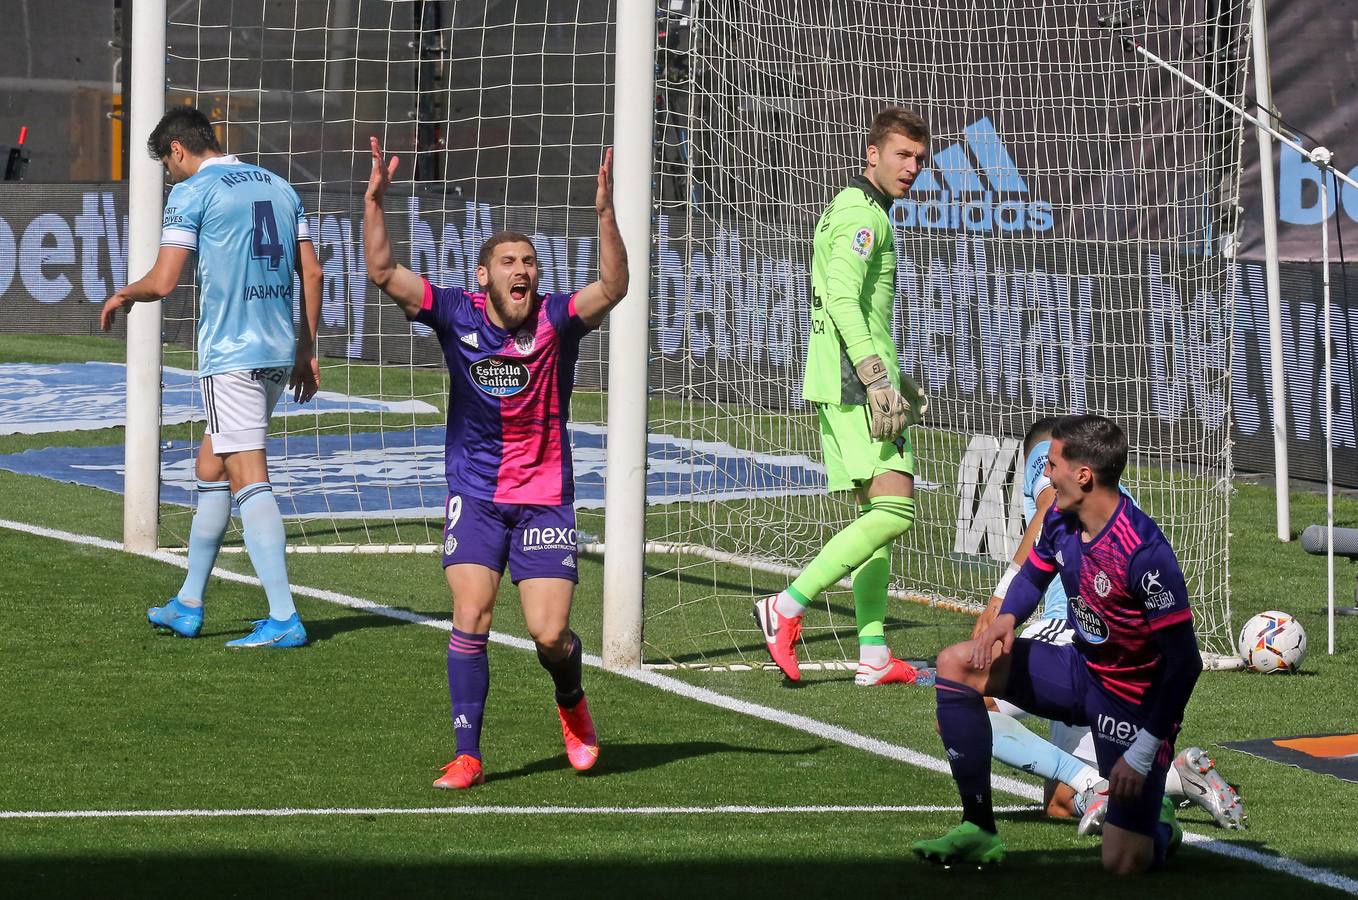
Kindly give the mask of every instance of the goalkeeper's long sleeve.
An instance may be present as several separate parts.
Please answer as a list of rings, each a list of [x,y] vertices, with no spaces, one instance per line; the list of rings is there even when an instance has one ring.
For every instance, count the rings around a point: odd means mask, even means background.
[[[812,302],[802,397],[811,402],[831,404],[863,404],[866,399],[854,371],[874,356],[880,358],[894,385],[897,353],[893,336],[893,315],[896,292],[896,258],[890,214],[891,200],[860,175],[836,195],[819,220],[814,235],[811,272]]]
[[[839,333],[849,360],[855,366],[876,352],[871,336],[865,312],[859,300],[867,273],[867,255],[872,251],[873,233],[868,223],[841,222],[835,226],[832,249],[826,271],[826,281],[830,295],[824,298],[825,308]]]

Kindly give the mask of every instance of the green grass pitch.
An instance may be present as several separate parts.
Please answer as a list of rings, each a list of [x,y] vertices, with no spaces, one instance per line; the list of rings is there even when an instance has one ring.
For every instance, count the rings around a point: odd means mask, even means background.
[[[1167,872],[1120,883],[1100,873],[1096,842],[1029,809],[999,816],[1011,859],[1002,869],[984,873],[934,870],[908,856],[908,842],[943,832],[957,820],[955,811],[632,814],[637,807],[956,805],[949,777],[782,725],[724,710],[591,668],[585,677],[604,746],[595,772],[577,776],[564,761],[547,678],[528,651],[491,644],[492,689],[485,730],[486,786],[457,796],[429,787],[451,750],[441,631],[301,596],[297,604],[316,642],[306,651],[234,655],[221,647],[264,608],[258,587],[214,581],[203,638],[186,641],[151,632],[143,611],[174,593],[183,573],[166,562],[0,529],[1,676],[0,811],[109,810],[617,808],[589,814],[378,814],[283,817],[0,819],[0,891],[6,896],[519,896],[553,894],[645,897],[893,895],[1049,896],[1054,889],[1112,897],[1144,897],[1147,889],[1182,896],[1245,891],[1292,897],[1341,895],[1285,872],[1186,845]],[[1271,492],[1241,484],[1232,508],[1232,594],[1237,619],[1270,607],[1297,613],[1311,636],[1305,671],[1294,678],[1206,672],[1194,696],[1179,744],[1205,746],[1245,796],[1251,829],[1220,833],[1193,807],[1180,814],[1190,832],[1358,880],[1357,786],[1217,748],[1220,741],[1351,730],[1358,724],[1358,621],[1340,620],[1336,656],[1325,655],[1324,561],[1273,540]],[[677,672],[673,677],[728,697],[807,717],[940,758],[929,691],[890,688],[865,695],[840,673],[810,673],[796,690],[767,673]],[[436,560],[412,556],[291,556],[291,580],[442,619],[449,599]],[[121,528],[121,499],[110,493],[0,472],[0,518],[117,541]],[[969,633],[970,619],[946,612],[895,604],[889,640],[900,655],[928,655]],[[120,359],[122,349],[109,341],[0,338],[0,362]],[[575,623],[589,651],[599,648],[601,567],[584,557]],[[0,438],[0,451],[120,440],[110,431]],[[496,631],[523,636],[515,595],[504,592]],[[1292,515],[1299,525],[1323,518],[1322,498],[1298,493]],[[1358,527],[1358,502],[1340,500],[1338,523]],[[1340,564],[1339,599],[1347,601],[1354,567]],[[244,555],[227,555],[222,567],[252,573]],[[658,581],[651,602],[671,601]],[[998,804],[1023,803],[997,792]]]

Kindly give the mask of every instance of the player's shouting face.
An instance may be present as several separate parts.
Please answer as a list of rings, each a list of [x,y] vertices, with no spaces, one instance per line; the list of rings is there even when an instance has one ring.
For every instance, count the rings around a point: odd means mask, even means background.
[[[521,241],[503,241],[490,249],[488,261],[477,268],[478,283],[486,290],[492,310],[499,326],[507,330],[513,330],[522,324],[532,311],[539,275],[538,262],[532,244]]]

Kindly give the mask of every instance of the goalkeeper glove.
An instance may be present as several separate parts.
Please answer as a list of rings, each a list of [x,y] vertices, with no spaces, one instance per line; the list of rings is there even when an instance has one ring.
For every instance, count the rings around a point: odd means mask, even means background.
[[[910,377],[901,373],[901,392],[909,408],[906,417],[906,426],[920,425],[928,411],[929,406],[927,396],[922,388]]]
[[[874,441],[894,441],[904,433],[910,408],[906,398],[891,384],[884,364],[879,356],[875,354],[866,358],[855,366],[856,375],[865,387],[870,421],[870,435]]]

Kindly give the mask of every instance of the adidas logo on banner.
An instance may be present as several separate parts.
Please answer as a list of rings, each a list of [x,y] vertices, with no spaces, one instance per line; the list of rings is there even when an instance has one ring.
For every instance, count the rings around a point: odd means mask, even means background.
[[[478,333],[471,333],[465,334],[460,337],[461,342],[474,349],[479,349],[479,342]]]
[[[988,117],[983,117],[964,129],[965,142],[951,145],[932,155],[932,165],[920,172],[908,194],[895,202],[892,212],[893,225],[900,227],[979,232],[1045,232],[1053,227],[1052,204],[1044,200],[1028,199],[1029,189],[1014,160]]]

